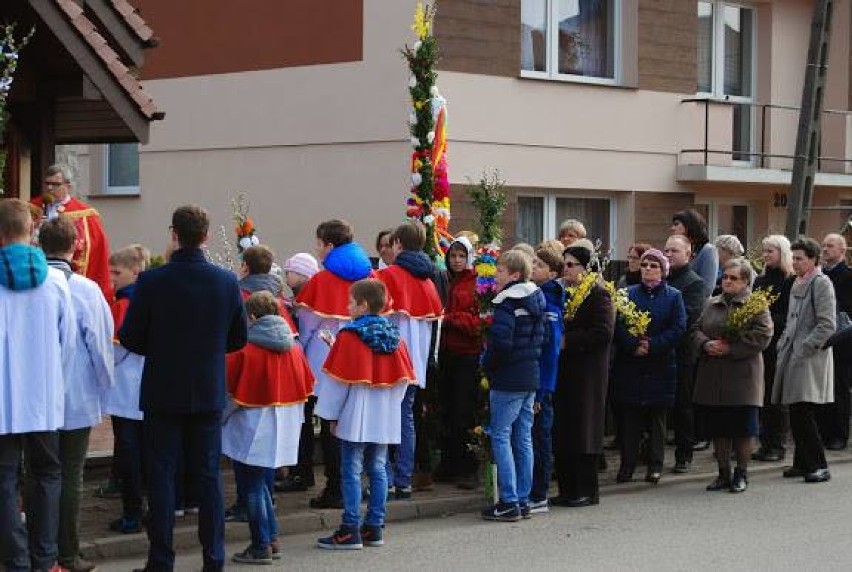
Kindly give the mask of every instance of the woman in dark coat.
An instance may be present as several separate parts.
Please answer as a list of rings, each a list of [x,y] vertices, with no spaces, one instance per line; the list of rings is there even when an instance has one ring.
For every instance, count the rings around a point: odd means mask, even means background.
[[[606,289],[596,283],[591,289],[571,319],[566,319],[563,337],[564,347],[560,355],[559,375],[554,396],[554,451],[559,493],[550,503],[556,506],[581,507],[599,503],[597,460],[602,451],[610,350],[615,319],[612,300]],[[591,258],[588,250],[581,247],[569,247],[563,252],[566,265],[564,276],[569,287],[579,285],[585,276]]]
[[[686,313],[680,292],[665,283],[669,265],[667,258],[659,250],[651,249],[643,254],[641,260],[642,284],[629,288],[628,295],[639,310],[650,312],[651,321],[645,336],[638,338],[632,335],[621,320],[617,321],[615,331],[616,353],[613,372],[616,396],[623,415],[621,431],[621,464],[616,482],[631,482],[637,462],[643,428],[650,424],[650,439],[648,468],[645,481],[655,484],[659,482],[664,460],[666,408],[673,407],[677,383],[676,348],[686,332]]]
[[[771,289],[779,298],[769,307],[774,328],[774,333],[770,345],[763,351],[764,371],[764,404],[760,412],[760,448],[751,456],[754,460],[771,462],[783,460],[786,452],[785,447],[789,426],[787,406],[771,403],[772,390],[776,371],[777,351],[777,343],[785,328],[791,288],[793,283],[792,254],[789,241],[784,235],[771,235],[762,240],[762,256],[765,264],[763,272],[754,282],[754,288]]]

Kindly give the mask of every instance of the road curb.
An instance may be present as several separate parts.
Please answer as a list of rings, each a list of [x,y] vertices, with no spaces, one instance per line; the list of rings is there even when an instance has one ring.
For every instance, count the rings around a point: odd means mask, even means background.
[[[387,522],[398,522],[434,518],[445,518],[451,515],[476,512],[484,507],[485,501],[481,492],[407,501],[393,501],[388,503]],[[81,544],[81,555],[86,559],[95,561],[121,559],[146,556],[149,544],[144,533],[105,537]],[[336,509],[318,510],[308,510],[282,515],[278,519],[281,535],[285,537],[313,532],[328,532],[338,525],[340,511]],[[636,493],[655,487],[666,487],[679,484],[712,480],[715,473],[711,471],[702,471],[678,476],[667,472],[656,486],[640,480],[622,484],[609,483],[601,485],[601,497]],[[174,550],[179,551],[198,548],[197,526],[193,524],[174,527]],[[226,542],[250,541],[249,527],[244,523],[226,523]],[[782,462],[769,464],[763,463],[749,465],[749,474],[764,474],[782,470],[786,465]],[[830,465],[852,463],[852,454],[829,454]]]

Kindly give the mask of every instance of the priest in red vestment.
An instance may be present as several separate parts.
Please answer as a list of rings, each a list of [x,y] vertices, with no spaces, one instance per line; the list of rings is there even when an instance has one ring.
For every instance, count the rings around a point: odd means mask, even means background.
[[[73,222],[77,232],[77,239],[72,264],[76,272],[89,278],[98,284],[107,300],[112,300],[113,296],[109,272],[109,247],[108,240],[97,211],[87,204],[71,195],[71,181],[68,169],[61,165],[54,165],[48,168],[43,184],[42,196],[35,197],[30,201],[35,210],[40,210],[44,219],[50,220],[60,215],[64,216]]]

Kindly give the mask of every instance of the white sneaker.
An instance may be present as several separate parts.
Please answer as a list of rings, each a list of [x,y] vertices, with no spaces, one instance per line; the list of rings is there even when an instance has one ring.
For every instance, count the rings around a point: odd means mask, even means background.
[[[549,507],[548,500],[546,499],[541,501],[530,501],[529,503],[530,513],[534,514],[547,513],[549,512]]]
[[[185,510],[183,509],[176,509],[174,512],[175,517],[180,518],[184,517],[185,515]]]

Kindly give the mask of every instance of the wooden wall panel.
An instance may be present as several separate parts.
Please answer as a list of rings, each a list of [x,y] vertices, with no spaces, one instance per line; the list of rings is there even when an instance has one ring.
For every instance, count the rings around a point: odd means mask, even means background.
[[[638,65],[640,89],[688,94],[694,94],[697,87],[697,0],[639,0],[638,23]]]

